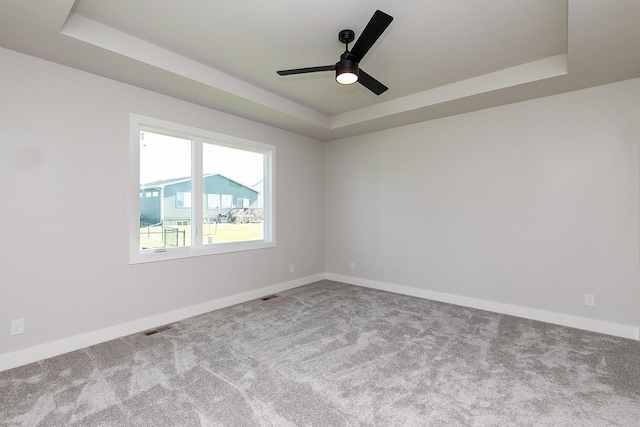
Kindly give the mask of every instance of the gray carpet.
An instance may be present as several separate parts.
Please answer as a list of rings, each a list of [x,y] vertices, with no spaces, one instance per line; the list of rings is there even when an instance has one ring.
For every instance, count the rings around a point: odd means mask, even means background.
[[[269,301],[252,301],[178,322],[169,330],[150,336],[137,334],[0,373],[0,424],[5,425],[34,426],[497,426],[574,426],[640,425],[640,342],[332,282],[325,281],[284,292]]]

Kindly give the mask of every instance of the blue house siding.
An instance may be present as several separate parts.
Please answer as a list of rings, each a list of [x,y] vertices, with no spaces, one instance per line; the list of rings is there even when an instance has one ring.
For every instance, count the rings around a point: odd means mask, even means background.
[[[180,179],[173,182],[161,184],[155,183],[151,184],[160,192],[162,201],[156,197],[156,203],[147,200],[143,193],[151,190],[151,185],[143,186],[140,206],[141,212],[141,223],[149,223],[153,220],[158,219],[155,223],[162,221],[164,225],[175,225],[190,221],[192,208],[191,181],[187,179]],[[221,215],[226,215],[236,208],[257,207],[259,192],[219,174],[205,176],[203,186],[203,216],[205,220],[213,221],[218,219]]]
[[[224,215],[234,208],[254,206],[257,204],[258,192],[221,175],[212,175],[204,178],[203,193],[203,204],[204,208],[203,215],[205,219],[216,219],[220,214]],[[247,206],[238,203],[238,199],[248,199],[249,201]],[[220,200],[216,209],[215,198],[219,196]]]
[[[161,201],[162,193],[161,188],[155,187],[143,189],[140,190],[140,221],[141,225],[146,225],[161,223]]]
[[[176,225],[176,221],[190,221],[191,215],[191,202],[186,207],[183,198],[179,204],[178,197],[178,193],[187,194],[191,195],[191,180],[167,184],[164,188],[163,196],[164,214],[163,223],[166,225]]]

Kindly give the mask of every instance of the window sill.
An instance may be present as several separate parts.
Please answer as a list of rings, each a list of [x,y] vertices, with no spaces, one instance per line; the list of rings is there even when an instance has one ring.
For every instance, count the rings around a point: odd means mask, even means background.
[[[130,264],[137,264],[195,257],[256,250],[272,248],[276,246],[275,242],[259,241],[246,241],[244,242],[237,242],[223,243],[201,246],[175,247],[141,251],[130,254]]]

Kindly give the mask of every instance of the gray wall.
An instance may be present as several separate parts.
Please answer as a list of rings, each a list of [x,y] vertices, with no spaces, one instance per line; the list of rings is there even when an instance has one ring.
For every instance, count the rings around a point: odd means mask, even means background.
[[[325,164],[326,218],[326,269],[327,273],[389,284],[448,294],[634,326],[640,326],[639,213],[640,79],[633,80],[456,116],[327,143]],[[596,294],[596,307],[584,306],[584,293]]]
[[[324,250],[323,177],[324,143],[314,140],[0,48],[0,91],[2,98],[0,105],[0,191],[5,202],[0,223],[0,260],[2,267],[0,290],[0,355],[42,344],[276,284],[324,273]],[[131,112],[265,143],[276,145],[276,248],[129,266],[129,116]],[[8,334],[10,320],[25,318],[25,334],[12,337]],[[295,264],[295,273],[289,273],[289,264]]]
[[[328,273],[630,325],[640,326],[639,205],[640,79],[633,80],[326,143],[311,139],[0,48],[0,94],[0,189],[4,201],[0,229],[2,276],[0,287],[0,324],[7,327],[0,335],[0,358],[28,348],[32,357],[45,344],[63,341],[166,313],[273,285]],[[277,149],[276,174],[276,248],[129,266],[129,116],[131,112],[275,145]],[[8,333],[10,319],[25,319],[25,334],[11,337]],[[583,294],[596,294],[597,307],[584,307]]]

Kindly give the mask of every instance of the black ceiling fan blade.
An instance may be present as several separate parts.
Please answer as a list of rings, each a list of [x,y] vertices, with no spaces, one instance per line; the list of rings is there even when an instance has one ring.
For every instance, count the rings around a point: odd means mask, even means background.
[[[393,17],[377,9],[376,11],[357,40],[350,52],[350,56],[355,58],[356,62],[360,62],[365,55],[383,33],[393,20]]]
[[[383,84],[365,72],[360,68],[359,73],[358,82],[377,95],[380,95],[389,89]]]
[[[309,73],[327,71],[335,71],[335,64],[333,65],[322,66],[314,67],[310,67],[294,69],[285,70],[277,71],[277,74],[282,75],[280,76],[291,75]]]

